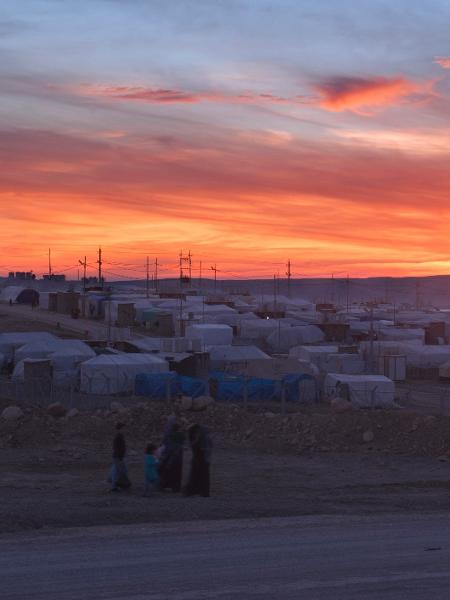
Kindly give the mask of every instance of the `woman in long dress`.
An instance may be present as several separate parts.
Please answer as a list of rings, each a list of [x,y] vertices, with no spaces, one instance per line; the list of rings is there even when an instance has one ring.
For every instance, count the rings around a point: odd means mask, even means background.
[[[199,495],[206,497],[210,497],[210,464],[212,445],[207,429],[199,424],[195,424],[190,427],[188,433],[190,443],[192,451],[192,457],[191,468],[188,482],[184,494],[187,496]]]
[[[183,448],[185,436],[176,420],[176,417],[172,417],[168,421],[164,435],[163,444],[163,450],[160,458],[159,473],[161,491],[168,488],[175,492],[179,492],[181,489],[183,462]]]

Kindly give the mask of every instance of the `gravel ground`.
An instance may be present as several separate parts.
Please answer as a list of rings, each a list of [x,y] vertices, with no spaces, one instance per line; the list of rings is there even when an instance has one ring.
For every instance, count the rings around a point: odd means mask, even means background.
[[[397,453],[388,448],[359,442],[351,452],[324,451],[322,446],[301,447],[292,451],[267,436],[266,448],[261,437],[248,437],[248,418],[254,422],[267,421],[274,430],[281,417],[242,414],[240,409],[217,407],[201,415],[200,419],[216,423],[217,431],[213,431],[215,443],[212,470],[212,498],[185,498],[172,493],[157,493],[151,498],[142,497],[142,477],[143,449],[148,438],[156,441],[168,412],[164,406],[145,408],[137,407],[119,416],[127,422],[128,460],[133,487],[131,491],[111,495],[106,480],[110,462],[110,446],[117,414],[98,414],[82,413],[70,419],[55,419],[38,410],[29,410],[21,420],[11,423],[0,422],[0,532],[7,532],[40,528],[147,522],[155,522],[325,514],[370,514],[386,512],[431,512],[447,510],[450,503],[450,468],[448,457]],[[244,433],[225,436],[217,423],[224,423],[227,412],[242,420]],[[309,420],[315,416],[302,414],[286,418]],[[372,419],[371,415],[357,413],[359,419]],[[185,473],[191,456],[185,451]],[[335,420],[337,416],[328,414],[328,419]],[[322,414],[319,421],[324,422],[326,415]],[[197,421],[200,415],[190,413]]]

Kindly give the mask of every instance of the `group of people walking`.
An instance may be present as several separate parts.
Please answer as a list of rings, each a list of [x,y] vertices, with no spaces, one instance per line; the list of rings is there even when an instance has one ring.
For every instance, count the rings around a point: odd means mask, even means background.
[[[185,496],[199,495],[208,498],[210,494],[210,464],[212,445],[208,431],[203,425],[193,424],[184,431],[176,416],[172,415],[168,420],[164,430],[162,442],[160,446],[150,443],[146,446],[144,461],[144,495],[149,495],[158,490],[162,491],[169,490],[176,493],[182,491]],[[119,422],[116,426],[116,432],[113,442],[113,462],[110,475],[111,491],[115,492],[130,488],[131,484],[125,459],[126,455],[126,444],[123,430],[125,425]],[[184,448],[187,440],[192,450],[192,456],[189,476],[186,486],[182,489],[183,465]]]

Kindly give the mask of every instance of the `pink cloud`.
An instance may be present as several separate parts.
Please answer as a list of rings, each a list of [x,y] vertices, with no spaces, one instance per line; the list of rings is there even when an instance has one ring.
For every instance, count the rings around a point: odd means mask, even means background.
[[[446,69],[450,69],[450,57],[438,56],[439,57],[435,57],[434,63],[438,64],[439,65],[443,68]]]
[[[337,112],[347,110],[357,111],[364,108],[387,106],[398,103],[401,99],[424,90],[422,86],[402,77],[389,78],[383,77],[364,78],[356,77],[333,77],[314,86],[321,98],[318,105],[329,111]]]

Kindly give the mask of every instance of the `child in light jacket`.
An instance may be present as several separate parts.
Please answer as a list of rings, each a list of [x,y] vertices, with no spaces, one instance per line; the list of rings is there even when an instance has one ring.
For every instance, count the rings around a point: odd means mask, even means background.
[[[145,455],[144,469],[145,475],[145,487],[144,496],[148,496],[152,492],[158,490],[159,488],[158,460],[155,455],[157,450],[155,444],[148,444],[146,448]]]

